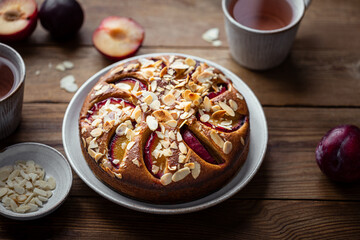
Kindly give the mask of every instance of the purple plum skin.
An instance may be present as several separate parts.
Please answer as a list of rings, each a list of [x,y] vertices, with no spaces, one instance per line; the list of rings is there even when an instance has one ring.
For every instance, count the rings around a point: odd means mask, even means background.
[[[182,136],[187,145],[196,153],[203,159],[208,162],[212,164],[217,164],[216,160],[211,156],[211,155],[199,141],[187,128],[183,133]]]
[[[331,179],[340,182],[354,182],[360,180],[360,130],[358,127],[351,125],[341,125],[330,130],[322,139],[316,149],[316,160],[321,171]]]

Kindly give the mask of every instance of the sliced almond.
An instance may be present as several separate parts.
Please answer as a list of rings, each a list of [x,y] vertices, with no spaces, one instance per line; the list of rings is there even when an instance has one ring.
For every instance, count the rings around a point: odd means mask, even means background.
[[[230,107],[235,111],[238,109],[238,105],[237,104],[234,100],[230,99],[229,102]]]
[[[152,103],[153,99],[152,94],[151,96],[150,94],[146,96],[143,100],[146,104],[150,105]]]
[[[197,80],[202,83],[206,83],[204,82],[209,81],[215,76],[214,74],[210,72],[205,72],[205,71],[201,73],[201,74],[197,76]]]
[[[194,162],[195,165],[194,170],[193,168],[191,172],[193,177],[195,179],[199,176],[200,172],[201,165],[197,162]]]
[[[161,184],[163,185],[167,185],[171,183],[172,181],[172,173],[165,173],[160,179]]]
[[[172,94],[170,93],[166,95],[162,98],[163,103],[168,106],[172,105],[173,103],[174,105],[175,100],[175,96]]]
[[[155,131],[158,127],[158,121],[154,118],[156,117],[151,116],[147,116],[146,121],[147,124],[150,129],[150,130]]]
[[[179,149],[181,153],[186,154],[187,154],[187,149],[186,145],[182,142],[180,142],[179,145]]]
[[[167,125],[173,128],[175,128],[177,125],[177,121],[175,120],[170,120],[166,122]]]
[[[104,154],[100,153],[96,153],[94,158],[96,162],[97,162],[102,158]]]
[[[173,120],[173,118],[169,111],[165,110],[156,110],[158,111],[154,111],[152,115],[160,122],[166,122],[172,120]]]
[[[188,65],[189,66],[195,66],[196,65],[196,61],[191,58],[186,58],[184,61],[184,63]]]
[[[245,141],[243,137],[241,137],[240,140],[243,146],[244,144],[245,146]]]
[[[172,177],[172,181],[177,182],[183,179],[189,174],[190,174],[190,169],[187,167],[185,167],[178,170],[178,171],[174,173]]]
[[[100,137],[102,135],[103,131],[103,129],[101,128],[97,128],[93,129],[90,133],[91,136],[95,138]]]
[[[214,141],[217,146],[218,146],[222,149],[224,145],[224,142],[222,138],[217,134],[215,130],[211,130],[210,135],[211,139]]]
[[[226,111],[227,114],[233,117],[235,116],[235,113],[232,108],[228,106],[225,102],[219,102],[219,106]]]
[[[152,93],[153,92],[155,92],[157,87],[157,81],[153,80],[155,81],[152,81],[150,85]]]
[[[224,144],[223,148],[223,152],[226,154],[229,154],[231,152],[232,148],[232,143],[230,141],[226,141]]]
[[[214,112],[211,117],[211,119],[218,120],[220,120],[226,113],[226,111],[224,110],[219,110],[215,112]]]
[[[200,121],[204,122],[208,122],[210,120],[210,116],[207,114],[205,114],[200,117]]]
[[[206,112],[209,112],[212,106],[210,99],[206,96],[204,99],[204,107]]]
[[[155,100],[148,106],[152,109],[155,110],[159,110],[160,108],[161,103],[160,102],[159,100]]]

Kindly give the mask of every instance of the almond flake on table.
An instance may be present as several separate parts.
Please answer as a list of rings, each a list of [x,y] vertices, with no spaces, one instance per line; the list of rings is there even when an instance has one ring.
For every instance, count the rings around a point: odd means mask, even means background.
[[[60,86],[61,88],[67,90],[65,91],[70,92],[72,93],[77,91],[78,87],[78,86],[75,82],[75,77],[73,75],[69,75],[64,77],[60,80]]]
[[[218,39],[219,35],[219,29],[217,28],[212,28],[208,30],[204,33],[203,32],[202,38],[206,41],[210,42],[210,43]]]

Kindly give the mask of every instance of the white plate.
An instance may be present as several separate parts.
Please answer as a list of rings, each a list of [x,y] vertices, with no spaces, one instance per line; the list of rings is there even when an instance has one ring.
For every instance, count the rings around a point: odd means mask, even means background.
[[[207,208],[215,205],[231,197],[245,186],[252,178],[260,167],[265,154],[268,139],[268,135],[266,119],[261,105],[256,97],[249,87],[238,77],[233,73],[221,66],[208,60],[193,56],[184,54],[172,53],[158,53],[154,54],[147,54],[126,59],[113,64],[99,71],[84,83],[74,96],[69,104],[64,117],[62,132],[63,142],[64,148],[68,158],[74,170],[86,184],[99,194],[113,202],[128,208],[144,212],[162,214],[174,214],[192,212]],[[80,143],[78,124],[79,114],[85,98],[92,88],[97,82],[99,78],[115,66],[123,62],[141,58],[158,56],[161,55],[177,55],[192,58],[199,61],[204,62],[221,70],[226,76],[232,80],[235,86],[245,98],[247,102],[250,114],[250,145],[247,160],[238,173],[229,183],[219,190],[203,198],[194,201],[178,204],[168,204],[164,205],[148,203],[132,199],[113,190],[98,179],[89,168],[82,154]]]
[[[52,191],[53,195],[49,198],[47,202],[35,212],[23,213],[16,213],[6,209],[1,203],[0,206],[0,214],[9,218],[19,220],[31,220],[46,216],[57,209],[65,200],[68,195],[72,185],[72,173],[70,165],[62,154],[55,149],[49,146],[43,144],[31,142],[26,142],[13,145],[1,150],[0,157],[0,167],[10,165],[14,165],[18,161],[23,161],[25,162],[31,160],[40,165],[46,171],[46,177],[51,176],[55,178],[57,187]]]

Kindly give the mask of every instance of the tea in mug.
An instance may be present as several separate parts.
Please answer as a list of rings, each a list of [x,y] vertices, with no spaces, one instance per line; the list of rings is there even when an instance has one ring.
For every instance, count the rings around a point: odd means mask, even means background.
[[[12,63],[8,60],[2,57],[0,57],[0,100],[7,96],[10,91],[12,90],[15,84],[16,80],[16,69],[13,63]]]
[[[232,16],[236,21],[245,26],[251,28],[261,30],[273,30],[282,28],[290,24],[292,20],[293,16],[293,11],[291,6],[287,0],[235,0],[231,2],[229,11]]]

